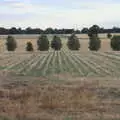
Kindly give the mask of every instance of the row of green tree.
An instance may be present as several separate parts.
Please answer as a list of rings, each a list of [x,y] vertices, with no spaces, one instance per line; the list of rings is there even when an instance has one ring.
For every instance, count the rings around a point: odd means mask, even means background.
[[[52,42],[51,40],[51,45],[46,35],[41,35],[37,41],[38,49],[38,50],[43,51],[48,51],[50,46],[55,50],[61,50],[62,46],[62,42],[60,37],[56,36],[54,36]],[[89,49],[92,51],[98,51],[101,47],[101,41],[98,36],[97,34],[89,34]],[[80,44],[79,40],[75,34],[72,34],[68,39],[67,45],[70,50],[79,50],[80,48]],[[6,47],[7,45],[7,50],[10,51],[15,51],[16,47],[17,49],[17,44],[15,39],[13,38],[15,37],[9,36],[7,38]],[[120,36],[114,36],[112,37],[111,35],[111,48],[116,51],[119,51],[120,49]],[[34,50],[33,46],[31,42],[27,42],[26,47],[26,51],[34,51]]]
[[[43,34],[44,35],[41,35],[37,41],[38,49],[38,50],[43,51],[48,51],[49,49],[50,43],[47,36]],[[15,51],[15,50],[17,47],[17,43],[14,37],[12,36],[8,36],[7,39],[6,46],[8,51]],[[56,36],[54,36],[52,41],[51,42],[51,48],[53,48],[55,50],[60,50],[62,47],[62,43],[60,37]],[[33,46],[31,42],[27,42],[26,47],[26,51],[33,51],[34,50]]]

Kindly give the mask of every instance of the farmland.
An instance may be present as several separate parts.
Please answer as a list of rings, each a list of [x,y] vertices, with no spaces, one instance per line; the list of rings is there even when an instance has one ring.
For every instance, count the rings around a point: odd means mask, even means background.
[[[63,74],[72,73],[70,74],[74,76],[85,77],[106,77],[104,76],[119,77],[120,75],[119,73],[120,69],[119,65],[120,57],[120,53],[118,52],[94,52],[86,53],[74,51],[74,52],[62,50],[63,51],[54,51],[46,52],[26,53],[19,53],[18,55],[14,53],[7,54],[7,53],[0,56],[1,57],[0,61],[0,65],[1,71],[9,71],[19,75],[32,76],[48,76],[48,77],[56,74]]]
[[[120,113],[119,115],[120,108],[120,73],[120,52],[113,52],[109,46],[110,40],[106,38],[106,34],[100,35],[102,42],[102,47],[99,52],[94,52],[88,51],[88,39],[86,35],[77,35],[80,39],[81,47],[80,51],[69,51],[66,46],[67,36],[61,35],[63,46],[62,51],[55,51],[51,49],[45,52],[37,51],[37,47],[36,42],[38,36],[14,36],[17,40],[18,44],[18,49],[14,52],[7,52],[5,46],[5,40],[6,36],[1,36],[1,40],[0,69],[0,113],[1,119],[8,118],[11,120],[49,120],[90,120],[88,119],[97,120],[113,120],[111,119],[120,120]],[[34,52],[25,52],[25,45],[27,41],[31,41],[33,43],[35,50]],[[50,42],[53,36],[49,35]]]

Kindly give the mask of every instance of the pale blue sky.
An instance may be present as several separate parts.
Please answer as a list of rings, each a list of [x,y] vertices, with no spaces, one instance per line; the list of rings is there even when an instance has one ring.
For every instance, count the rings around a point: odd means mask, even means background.
[[[110,28],[114,26],[116,26],[120,27],[120,12],[119,14],[120,8],[120,0],[0,0],[0,26],[5,27],[11,27],[13,26],[18,27],[22,27],[24,28],[29,26],[32,27],[37,27],[42,28],[44,29],[48,27],[59,28],[71,28],[80,29],[83,27],[88,27],[94,24],[97,24],[101,26],[101,27]]]

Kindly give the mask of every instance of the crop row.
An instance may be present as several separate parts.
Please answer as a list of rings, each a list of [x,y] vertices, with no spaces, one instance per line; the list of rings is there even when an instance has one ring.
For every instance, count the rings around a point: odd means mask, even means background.
[[[25,55],[16,55],[16,54],[5,56],[4,57],[0,56],[0,62],[3,63],[0,67],[2,70],[9,71],[14,71],[16,74],[32,76],[45,76],[61,74],[69,74],[74,76],[87,77],[91,76],[92,77],[114,76],[120,76],[119,74],[120,70],[119,62],[120,60],[120,55],[118,52],[117,54],[106,52],[107,53],[98,52],[84,53],[84,54],[80,52],[73,52],[62,50],[64,51],[57,51],[44,53],[44,52],[39,54],[37,53]]]

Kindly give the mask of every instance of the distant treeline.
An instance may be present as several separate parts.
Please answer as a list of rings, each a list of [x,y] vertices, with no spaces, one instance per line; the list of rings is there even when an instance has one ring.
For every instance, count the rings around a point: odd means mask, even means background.
[[[16,34],[70,34],[74,33],[79,34],[84,34],[82,33],[87,34],[89,30],[89,28],[83,28],[82,30],[68,29],[58,29],[48,28],[44,30],[43,30],[39,28],[33,28],[29,27],[25,29],[13,27],[9,29],[1,27],[0,28],[0,35]],[[116,27],[114,27],[110,29],[99,28],[98,34],[99,33],[120,33],[120,28]]]

